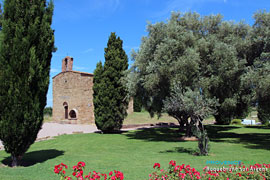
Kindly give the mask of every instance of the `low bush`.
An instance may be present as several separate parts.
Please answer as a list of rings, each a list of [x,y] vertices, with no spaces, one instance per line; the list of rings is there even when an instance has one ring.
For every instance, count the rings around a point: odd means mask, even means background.
[[[45,107],[43,112],[44,116],[52,116],[52,107]]]
[[[230,124],[233,125],[242,125],[242,120],[240,119],[233,119]]]

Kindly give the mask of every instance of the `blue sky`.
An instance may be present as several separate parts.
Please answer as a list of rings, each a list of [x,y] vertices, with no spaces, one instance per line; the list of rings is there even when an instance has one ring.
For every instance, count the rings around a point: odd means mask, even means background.
[[[260,9],[270,11],[270,0],[54,0],[55,9],[54,10],[53,23],[52,27],[55,31],[55,44],[58,49],[53,55],[51,66],[50,78],[61,72],[61,61],[66,55],[74,57],[74,63],[73,70],[92,73],[94,70],[98,61],[104,62],[104,49],[106,46],[108,38],[111,32],[115,32],[123,41],[123,45],[126,52],[130,57],[131,49],[138,49],[140,45],[142,37],[147,35],[146,28],[148,22],[154,23],[156,22],[165,21],[170,18],[171,11],[182,11],[180,12],[194,11],[202,15],[218,14],[219,13],[223,15],[225,20],[232,20],[236,22],[242,20],[251,25],[253,24],[253,14]],[[52,106],[52,79],[51,79],[47,99],[47,106]]]

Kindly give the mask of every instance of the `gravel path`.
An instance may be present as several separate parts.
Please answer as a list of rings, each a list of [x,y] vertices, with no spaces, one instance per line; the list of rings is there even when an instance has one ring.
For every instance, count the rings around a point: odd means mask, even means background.
[[[61,135],[66,134],[85,133],[93,133],[97,131],[99,131],[98,130],[95,125],[90,125],[74,124],[70,124],[50,123],[44,123],[41,130],[39,131],[38,136],[36,141],[46,140],[52,138],[52,137]],[[143,128],[150,128],[157,127],[149,124],[142,124],[140,125],[124,125],[122,129],[126,131],[138,129]],[[2,150],[4,149],[1,140],[0,143],[0,150]],[[158,125],[158,127],[163,127],[164,125],[161,123],[156,125]],[[165,125],[166,128],[169,125]]]
[[[50,123],[44,123],[41,130],[40,130],[38,134],[37,141],[42,140],[48,139],[52,137],[61,135],[65,134],[82,133],[92,133],[98,130],[95,125],[86,125],[68,124]],[[3,150],[3,146],[0,140],[0,150]]]

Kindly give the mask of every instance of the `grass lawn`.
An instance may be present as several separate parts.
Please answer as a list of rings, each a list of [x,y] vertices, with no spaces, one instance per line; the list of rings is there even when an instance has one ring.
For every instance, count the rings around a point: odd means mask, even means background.
[[[60,179],[53,173],[54,165],[62,162],[68,165],[69,169],[79,161],[84,161],[86,164],[86,170],[94,170],[107,173],[114,169],[122,171],[126,180],[135,180],[148,179],[148,174],[153,171],[153,163],[160,162],[162,167],[167,167],[170,160],[176,160],[177,164],[189,164],[199,170],[206,166],[206,161],[255,161],[259,163],[270,163],[270,129],[257,126],[252,127],[234,126],[222,126],[208,125],[207,127],[211,143],[211,148],[210,155],[202,157],[192,155],[192,153],[197,147],[197,142],[187,142],[179,141],[179,134],[176,128],[165,128],[149,129],[126,132],[119,134],[85,134],[63,135],[51,140],[34,143],[24,157],[24,167],[14,168],[7,167],[2,164],[7,164],[10,160],[9,155],[0,150],[0,180],[43,180]]]
[[[134,112],[130,114],[126,117],[124,121],[124,125],[137,124],[151,124],[163,122],[169,123],[171,122],[177,124],[179,124],[177,120],[171,117],[164,113],[162,116],[163,117],[157,118],[159,117],[155,116],[152,118],[150,116],[148,112],[147,111],[143,111],[141,112]],[[44,116],[44,122],[53,122],[53,120],[52,116]]]
[[[143,111],[141,112],[134,112],[128,115],[124,121],[124,125],[133,124],[152,124],[162,122],[168,123],[173,122],[171,123],[179,124],[177,120],[171,117],[164,113],[159,119],[157,116],[153,116],[155,117],[151,118],[148,112],[147,111]]]

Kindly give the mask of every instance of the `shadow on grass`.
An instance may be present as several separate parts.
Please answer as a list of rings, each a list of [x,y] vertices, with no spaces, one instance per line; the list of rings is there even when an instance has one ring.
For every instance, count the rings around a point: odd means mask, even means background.
[[[241,144],[243,147],[253,149],[261,149],[270,150],[270,133],[260,133],[259,128],[257,132],[252,131],[250,132],[241,133],[231,132],[227,132],[230,130],[242,128],[248,128],[246,127],[233,126],[223,125],[206,125],[205,127],[207,130],[210,141],[216,142],[227,143],[234,143]],[[178,139],[185,134],[184,133],[180,133],[178,128],[150,128],[146,129],[142,129],[135,131],[124,133],[124,135],[131,139],[138,139],[146,141],[154,141],[177,142],[186,142]],[[180,148],[178,152],[186,152],[186,150]]]
[[[246,128],[257,129],[270,129],[270,126],[245,126]]]
[[[125,135],[131,139],[139,139],[147,141],[157,141],[176,142],[187,142],[183,140],[180,140],[180,137],[185,135],[185,129],[183,133],[179,131],[179,128],[161,127],[159,128],[143,128],[133,132],[126,133],[123,135]],[[240,127],[232,126],[218,126],[214,125],[212,129],[212,127],[209,127],[210,132],[213,133],[218,133],[218,131],[227,131],[233,129],[238,128]]]
[[[226,126],[208,125],[206,127],[210,141],[218,142],[242,144],[244,147],[252,149],[261,149],[270,150],[270,132],[268,133],[260,133],[248,132],[244,133],[226,132],[225,131],[230,129],[232,127],[236,128],[240,128],[242,127],[232,126]],[[262,128],[259,126],[253,126],[255,127],[249,126],[247,126],[243,128],[249,128],[268,129],[266,128]]]
[[[20,166],[27,167],[35,165],[35,164],[44,162],[50,159],[53,159],[59,156],[64,155],[64,151],[60,151],[53,149],[47,149],[49,150],[44,150],[29,152],[24,155],[22,159],[21,164]],[[1,161],[3,164],[7,166],[11,166],[11,163],[12,161],[10,156]]]
[[[161,128],[145,128],[130,132],[123,134],[126,136],[131,139],[138,139],[148,141],[158,141],[175,142],[180,142],[179,137],[183,135],[183,133],[180,133],[178,128],[167,128],[163,127]]]
[[[127,132],[129,131],[123,130],[119,130],[103,132],[99,130],[97,131],[96,131],[93,133],[100,134],[122,134]]]
[[[192,155],[196,155],[197,151],[197,150],[191,148],[177,147],[173,150],[160,151],[160,153],[186,153]]]

